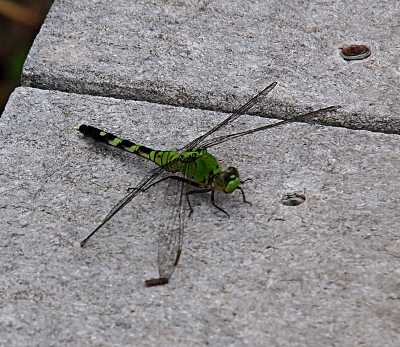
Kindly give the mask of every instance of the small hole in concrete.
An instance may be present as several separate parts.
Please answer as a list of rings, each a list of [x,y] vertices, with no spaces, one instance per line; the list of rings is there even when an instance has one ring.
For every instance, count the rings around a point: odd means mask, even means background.
[[[281,201],[282,204],[288,206],[297,206],[303,203],[306,199],[305,195],[300,193],[291,193],[293,194],[288,194],[284,195]]]
[[[340,53],[342,57],[346,60],[359,60],[364,59],[370,56],[371,52],[371,51],[368,46],[362,45],[349,45],[351,46],[343,47],[340,52]]]

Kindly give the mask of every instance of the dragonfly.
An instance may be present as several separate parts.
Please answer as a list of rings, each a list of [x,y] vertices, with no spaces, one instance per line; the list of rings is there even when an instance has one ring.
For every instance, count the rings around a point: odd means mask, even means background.
[[[168,283],[179,261],[182,251],[183,238],[185,226],[185,213],[189,209],[189,217],[193,211],[188,195],[211,192],[211,204],[228,216],[230,215],[215,203],[215,191],[230,194],[236,190],[240,190],[244,203],[250,203],[246,200],[244,192],[240,185],[242,182],[238,170],[231,166],[226,169],[220,167],[216,158],[208,152],[209,148],[240,137],[293,122],[309,120],[328,112],[335,111],[342,106],[331,106],[256,128],[240,132],[212,138],[208,137],[233,122],[248,111],[264,96],[271,92],[278,83],[274,82],[265,88],[224,120],[177,151],[159,151],[135,143],[89,125],[81,124],[75,127],[83,135],[90,138],[124,150],[145,158],[159,165],[146,174],[135,188],[131,188],[128,192],[112,209],[101,222],[80,244],[82,248],[92,236],[139,194],[144,192],[161,182],[170,179],[177,181],[177,192],[169,223],[166,227],[159,231],[158,240],[158,263],[159,277],[144,281],[146,286],[164,285]],[[162,174],[168,174],[168,176],[160,178]],[[190,185],[197,189],[189,190]]]

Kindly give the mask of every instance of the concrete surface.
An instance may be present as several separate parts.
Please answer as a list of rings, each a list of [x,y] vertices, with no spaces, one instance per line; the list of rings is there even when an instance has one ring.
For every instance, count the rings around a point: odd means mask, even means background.
[[[140,196],[117,216],[83,249],[78,244],[101,220],[118,200],[153,167],[152,163],[85,138],[72,128],[79,122],[92,124],[147,145],[169,149],[181,146],[223,118],[225,114],[138,102],[25,88],[20,88],[14,92],[0,124],[1,137],[6,140],[0,151],[1,168],[0,226],[2,247],[1,278],[1,346],[52,346],[56,345],[129,346],[396,346],[400,343],[399,270],[399,219],[400,215],[399,182],[400,141],[399,136],[297,123],[215,147],[212,151],[225,165],[235,165],[244,177],[254,180],[245,184],[246,197],[253,205],[243,204],[239,193],[228,196],[217,195],[217,200],[232,216],[228,219],[211,206],[207,195],[194,197],[195,213],[189,218],[181,261],[169,284],[162,287],[146,288],[143,280],[156,276],[157,231],[161,228],[169,208],[163,202],[164,186]],[[283,195],[295,192],[305,193],[307,201],[295,208],[280,204]],[[250,128],[267,123],[266,119],[244,116],[235,123],[238,128]]]
[[[1,253],[0,272],[0,346],[400,346],[399,183],[400,138],[383,132],[399,134],[399,1],[321,1],[311,4],[300,1],[103,1],[61,1],[56,1],[25,63],[21,87],[14,92],[0,120],[0,234]],[[217,196],[217,202],[231,214],[229,220],[210,205],[208,194],[193,198],[194,214],[188,218],[182,258],[168,286],[145,288],[144,280],[157,276],[157,235],[168,219],[171,190],[165,185],[139,196],[95,236],[83,250],[78,244],[101,220],[116,202],[154,166],[149,162],[82,137],[73,127],[82,121],[157,149],[177,149],[228,116],[224,112],[235,109],[275,79],[280,83],[253,111],[263,117],[243,116],[223,132],[230,133],[270,123],[269,117],[286,118],[305,111],[336,104],[344,106],[339,111],[320,119],[321,123],[346,127],[342,128],[308,124],[293,124],[238,139],[210,149],[223,165],[235,165],[244,178],[253,178],[243,186],[251,206],[242,203],[240,194]],[[370,45],[373,54],[364,61],[345,62],[339,54],[339,47],[355,43]],[[281,205],[281,198],[294,192],[306,195],[305,203],[292,207]]]
[[[274,103],[252,112],[278,118],[286,114],[293,114],[299,110],[341,104],[350,107],[339,117],[332,117],[325,123],[359,129],[397,133],[400,126],[398,113],[400,65],[400,2],[396,0],[382,1],[327,1],[309,2],[288,0],[270,1],[261,0],[252,2],[236,0],[196,1],[100,1],[79,0],[55,2],[26,62],[22,78],[23,85],[45,89],[139,100],[204,109],[232,111],[234,105],[242,103],[264,86],[278,80],[282,87],[273,97]],[[371,47],[372,55],[365,60],[347,62],[339,55],[340,48],[351,44],[364,44]]]

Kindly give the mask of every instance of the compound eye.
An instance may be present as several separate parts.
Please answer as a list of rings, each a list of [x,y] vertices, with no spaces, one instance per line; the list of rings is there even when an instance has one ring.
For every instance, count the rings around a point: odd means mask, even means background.
[[[226,174],[227,172],[231,177],[231,179],[233,179],[237,177],[239,177],[239,173],[237,169],[234,167],[230,167],[226,170]]]
[[[233,167],[229,167],[227,170],[220,175],[220,180],[223,182],[229,182],[234,181],[238,178],[239,174],[237,169]]]
[[[220,175],[220,180],[223,182],[229,182],[231,179],[231,174],[227,172],[225,172]]]

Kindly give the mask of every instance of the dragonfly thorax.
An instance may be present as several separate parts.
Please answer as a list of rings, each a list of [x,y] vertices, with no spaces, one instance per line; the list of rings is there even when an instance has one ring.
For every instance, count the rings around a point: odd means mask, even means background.
[[[192,149],[187,149],[181,156],[182,165],[180,171],[188,178],[211,188],[230,194],[237,188],[240,183],[239,173],[237,169],[233,167],[229,167],[225,170],[221,169],[216,158],[209,153],[205,148],[196,148]]]
[[[214,189],[222,191],[226,193],[231,193],[237,188],[240,183],[239,173],[237,169],[233,167],[227,167],[229,168],[224,171],[222,171],[219,173],[214,177],[213,186]]]
[[[181,159],[182,163],[189,163],[194,161],[208,154],[207,150],[204,148],[193,148],[185,151],[185,152],[181,154]]]

